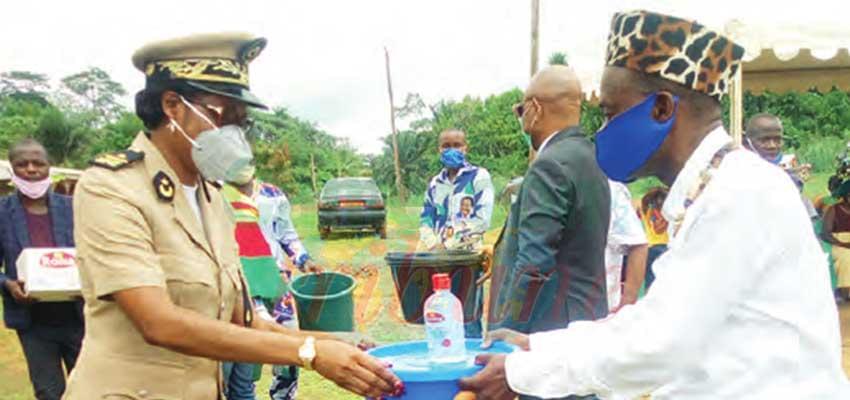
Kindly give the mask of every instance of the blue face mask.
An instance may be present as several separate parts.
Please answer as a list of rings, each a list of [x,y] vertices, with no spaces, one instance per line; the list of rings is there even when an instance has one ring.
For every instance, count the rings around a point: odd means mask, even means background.
[[[765,160],[772,164],[777,165],[779,165],[781,161],[783,156],[781,152],[778,155],[772,159],[766,159],[765,157]],[[764,158],[758,151],[755,146],[749,138],[745,138],[751,150]]]
[[[633,174],[648,161],[652,154],[656,152],[667,136],[675,122],[678,97],[674,97],[674,115],[666,121],[662,122],[656,121],[652,116],[652,111],[656,102],[657,94],[652,94],[642,102],[609,120],[596,134],[596,148],[597,162],[601,168],[610,179],[620,182],[628,182],[633,179]]]
[[[779,165],[782,160],[782,154],[780,153],[772,160],[767,160],[771,163],[775,165]]]
[[[465,163],[465,157],[464,153],[457,149],[450,148],[442,151],[440,160],[443,165],[447,168],[454,169],[458,169],[462,167]]]

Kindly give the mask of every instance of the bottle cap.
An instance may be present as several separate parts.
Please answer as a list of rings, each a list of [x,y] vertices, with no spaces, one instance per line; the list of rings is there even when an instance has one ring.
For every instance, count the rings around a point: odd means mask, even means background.
[[[432,285],[434,290],[449,290],[451,286],[451,280],[448,274],[444,273],[438,273],[433,275],[432,276]]]

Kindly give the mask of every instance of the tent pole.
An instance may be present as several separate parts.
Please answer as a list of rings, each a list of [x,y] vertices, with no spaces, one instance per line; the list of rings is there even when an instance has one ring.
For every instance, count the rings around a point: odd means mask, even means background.
[[[734,143],[739,145],[742,143],[743,125],[743,101],[742,78],[742,66],[738,68],[738,69],[733,79],[730,97],[730,130]]]

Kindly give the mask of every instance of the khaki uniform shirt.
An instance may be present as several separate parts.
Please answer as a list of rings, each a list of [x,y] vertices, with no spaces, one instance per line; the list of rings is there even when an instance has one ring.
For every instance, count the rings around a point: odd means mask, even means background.
[[[111,297],[116,292],[137,287],[160,287],[166,289],[171,300],[178,306],[217,320],[230,321],[238,301],[242,301],[242,280],[232,223],[219,192],[210,186],[198,188],[198,197],[203,223],[198,221],[176,175],[149,139],[140,133],[130,148],[144,153],[144,158],[116,170],[94,167],[85,172],[76,189],[74,200],[75,234],[85,307],[86,332],[81,354],[71,375],[65,396],[66,400],[130,399],[185,400],[208,400],[221,398],[220,362],[186,355],[147,343],[131,321]],[[155,180],[162,185],[163,173],[172,187],[155,187]],[[205,195],[205,190],[209,192],[210,202]]]

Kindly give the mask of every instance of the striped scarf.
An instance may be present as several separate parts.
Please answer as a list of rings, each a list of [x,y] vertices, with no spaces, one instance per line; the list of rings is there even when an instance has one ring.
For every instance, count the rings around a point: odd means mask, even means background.
[[[259,212],[253,200],[231,185],[227,184],[222,187],[221,192],[228,204],[236,223],[235,236],[239,249],[240,259],[244,274],[249,286],[251,296],[272,300],[280,298],[287,290],[268,243],[259,225]]]

